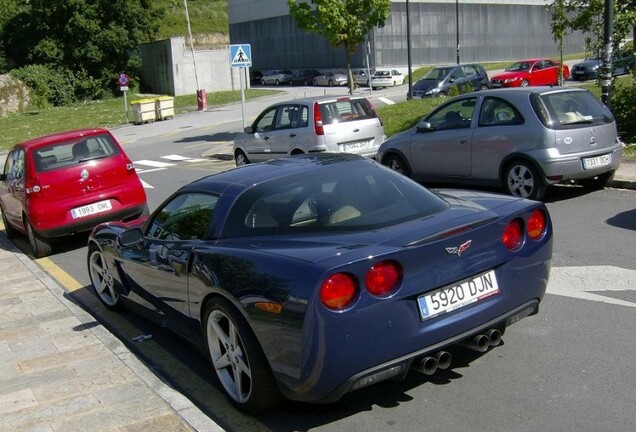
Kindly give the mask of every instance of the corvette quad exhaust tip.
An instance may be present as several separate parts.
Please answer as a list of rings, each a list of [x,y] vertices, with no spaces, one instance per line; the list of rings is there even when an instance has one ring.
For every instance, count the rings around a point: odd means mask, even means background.
[[[480,334],[476,335],[471,338],[459,342],[459,345],[472,349],[479,352],[483,352],[487,351],[489,347],[493,347],[499,345],[501,342],[501,331],[497,329],[488,329],[484,334]]]
[[[411,367],[417,371],[425,375],[432,375],[439,369],[446,369],[450,366],[452,359],[451,354],[445,351],[441,351],[434,354],[416,359],[413,363]]]

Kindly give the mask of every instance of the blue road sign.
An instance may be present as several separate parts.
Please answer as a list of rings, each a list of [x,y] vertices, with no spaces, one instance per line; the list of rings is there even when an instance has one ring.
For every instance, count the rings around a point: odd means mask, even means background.
[[[231,67],[249,67],[252,65],[251,56],[251,44],[236,44],[234,45],[230,45],[230,59]]]

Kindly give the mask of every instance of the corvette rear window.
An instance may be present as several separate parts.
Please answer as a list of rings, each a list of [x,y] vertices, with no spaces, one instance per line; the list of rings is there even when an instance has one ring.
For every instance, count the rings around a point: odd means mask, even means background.
[[[382,167],[359,162],[348,164],[338,164],[304,174],[268,182],[255,186],[241,196],[228,217],[223,236],[228,237],[280,234],[301,232],[316,233],[378,229],[421,218],[446,209],[448,204],[418,184],[401,175]]]

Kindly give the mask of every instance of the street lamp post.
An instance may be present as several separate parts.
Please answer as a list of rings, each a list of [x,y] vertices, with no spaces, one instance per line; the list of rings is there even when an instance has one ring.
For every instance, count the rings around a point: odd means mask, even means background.
[[[410,26],[409,1],[410,0],[406,0],[406,18],[407,40],[407,56],[408,78],[408,94],[407,99],[410,100],[412,99],[412,72],[411,74],[412,66],[411,51]]]
[[[460,52],[459,31],[459,0],[455,0],[456,23],[456,60],[457,64],[460,64]]]

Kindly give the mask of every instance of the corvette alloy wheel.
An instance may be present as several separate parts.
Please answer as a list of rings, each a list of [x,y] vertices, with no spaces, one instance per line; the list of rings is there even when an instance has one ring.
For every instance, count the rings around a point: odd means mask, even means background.
[[[99,298],[106,307],[110,309],[116,309],[120,307],[120,296],[115,290],[113,277],[109,269],[104,256],[97,246],[91,245],[89,249],[88,258],[88,265],[89,275],[93,286]]]
[[[281,396],[268,364],[257,340],[244,320],[229,303],[220,299],[208,307],[205,315],[205,326],[207,347],[213,368],[225,392],[235,406],[242,411],[253,413],[260,412],[273,406],[279,402]]]

